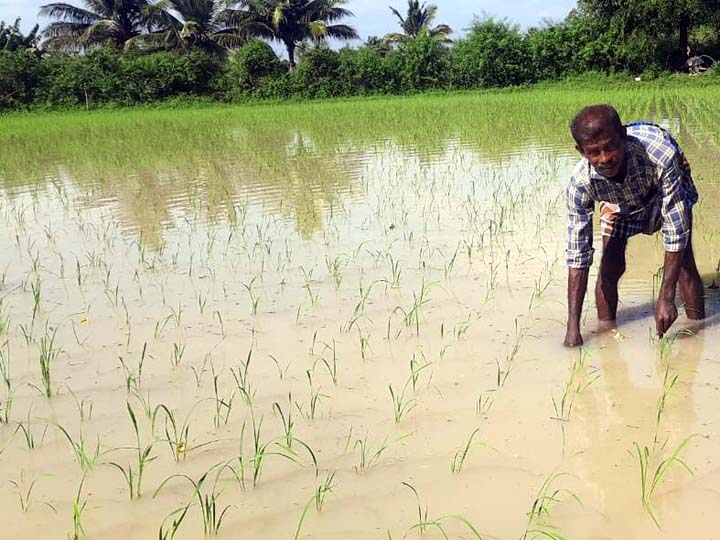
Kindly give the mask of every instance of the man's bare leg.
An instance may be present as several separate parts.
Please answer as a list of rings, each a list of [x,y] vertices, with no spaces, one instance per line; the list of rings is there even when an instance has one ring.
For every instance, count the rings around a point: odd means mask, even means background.
[[[694,257],[690,237],[685,251],[682,265],[678,281],[680,294],[682,300],[685,306],[687,318],[693,320],[701,320],[705,318],[704,297],[704,285],[698,271]]]
[[[618,302],[618,283],[626,268],[625,253],[628,239],[603,236],[603,249],[600,270],[595,290],[596,303],[598,314],[598,318],[602,321],[612,321],[616,319]]]

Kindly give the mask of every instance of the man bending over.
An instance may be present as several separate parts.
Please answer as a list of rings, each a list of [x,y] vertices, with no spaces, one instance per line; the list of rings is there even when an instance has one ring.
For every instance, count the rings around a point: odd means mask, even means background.
[[[691,245],[692,207],[698,199],[688,163],[674,138],[660,127],[646,123],[623,125],[616,110],[609,105],[596,105],[583,108],[572,121],[571,131],[581,158],[572,175],[566,192],[568,212],[568,318],[565,345],[571,347],[581,345],[580,318],[594,251],[592,247],[592,216],[596,201],[599,205],[603,247],[599,274],[595,290],[598,317],[602,321],[612,321],[616,319],[618,302],[618,282],[625,270],[625,253],[628,238],[640,233],[652,234],[662,229],[665,254],[662,283],[655,309],[656,333],[662,337],[677,318],[675,296],[677,284],[689,319],[698,320],[705,317],[703,285],[696,266]]]

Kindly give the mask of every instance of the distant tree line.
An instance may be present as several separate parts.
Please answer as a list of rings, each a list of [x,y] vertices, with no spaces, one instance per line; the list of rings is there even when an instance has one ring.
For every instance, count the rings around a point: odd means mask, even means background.
[[[588,72],[655,73],[682,67],[689,54],[717,55],[720,50],[720,0],[579,0],[578,5],[562,22],[547,22],[525,31],[506,20],[476,17],[460,38],[446,24],[435,24],[437,7],[417,0],[408,0],[403,12],[391,6],[388,15],[397,18],[401,32],[371,37],[361,46],[331,50],[327,40],[355,40],[357,30],[343,21],[352,16],[343,0],[84,0],[82,8],[68,3],[51,3],[41,7],[40,14],[51,22],[24,35],[17,20],[12,24],[0,23],[0,110],[88,107],[150,103],[179,96],[228,101],[273,98],[305,98],[408,93],[424,91],[499,87],[559,79]],[[282,44],[288,59],[280,59],[270,44]]]

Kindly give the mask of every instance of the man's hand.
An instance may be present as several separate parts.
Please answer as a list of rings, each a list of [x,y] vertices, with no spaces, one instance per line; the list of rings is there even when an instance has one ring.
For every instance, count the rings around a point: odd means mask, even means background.
[[[570,268],[568,274],[568,313],[567,330],[564,345],[567,347],[576,347],[583,344],[583,340],[580,331],[580,323],[582,307],[587,285],[589,270]]]
[[[660,298],[656,304],[655,308],[656,330],[658,337],[663,337],[667,332],[678,317],[678,313],[674,301],[670,301],[666,299]]]
[[[577,347],[583,345],[583,339],[580,332],[579,328],[572,328],[568,327],[565,338],[564,343],[565,347]]]
[[[676,287],[678,280],[684,257],[684,251],[677,252],[666,252],[665,255],[663,271],[663,279],[655,308],[656,330],[658,336],[663,337],[675,321],[678,315],[675,300]]]

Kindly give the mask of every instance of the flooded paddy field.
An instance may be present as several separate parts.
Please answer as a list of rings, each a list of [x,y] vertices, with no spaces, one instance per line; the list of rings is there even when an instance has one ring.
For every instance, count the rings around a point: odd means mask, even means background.
[[[168,111],[131,111],[15,116],[0,119],[0,458],[0,538],[194,539],[203,537],[263,539],[542,538],[712,538],[720,496],[720,365],[718,361],[720,302],[720,138],[717,88],[658,88],[640,85],[622,91],[554,90]],[[663,254],[659,236],[630,240],[617,330],[599,328],[591,294],[587,296],[583,350],[563,348],[566,308],[564,187],[577,158],[567,125],[580,106],[609,101],[629,121],[646,118],[675,134],[690,160],[701,200],[695,211],[694,249],[706,287],[708,321],[692,326],[682,313],[668,340],[654,339],[653,301]]]

